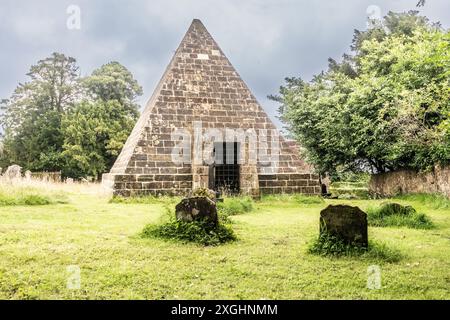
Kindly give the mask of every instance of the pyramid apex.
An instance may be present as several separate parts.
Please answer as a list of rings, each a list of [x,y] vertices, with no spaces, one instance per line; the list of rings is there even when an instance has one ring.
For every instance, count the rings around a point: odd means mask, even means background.
[[[321,190],[318,175],[298,173],[312,173],[312,169],[300,158],[298,150],[285,141],[276,131],[275,126],[208,31],[199,19],[193,19],[190,27],[183,38],[166,70],[123,147],[110,172],[102,178],[107,188],[112,188],[115,195],[127,196],[136,195],[187,195],[198,187],[221,189],[256,196],[260,193],[300,193],[319,194]],[[233,163],[215,164],[216,156],[202,146],[214,142],[233,143]],[[270,137],[270,149],[252,149],[253,132],[258,133],[263,128],[261,137],[267,146],[268,132]],[[260,155],[262,150],[270,152],[269,167],[267,161],[268,152],[262,159],[252,157]],[[252,136],[247,144],[247,130],[251,130]],[[228,149],[222,149],[223,155],[228,155]],[[204,141],[197,140],[198,133]],[[237,162],[242,159],[242,166]],[[279,137],[280,141],[273,141]]]
[[[206,28],[203,23],[202,23],[200,19],[198,19],[194,18],[192,21],[191,25],[191,29],[193,27],[199,29],[206,29]]]

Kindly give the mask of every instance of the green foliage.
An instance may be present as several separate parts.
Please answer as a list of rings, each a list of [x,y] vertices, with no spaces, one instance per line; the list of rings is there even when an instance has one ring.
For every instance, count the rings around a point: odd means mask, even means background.
[[[136,97],[142,94],[142,89],[129,71],[117,62],[111,62],[94,71],[91,76],[81,79],[75,59],[55,52],[51,57],[45,59],[32,66],[28,75],[31,80],[18,86],[10,99],[1,101],[4,113],[1,117],[1,123],[4,129],[3,153],[0,159],[0,166],[5,167],[11,164],[19,164],[24,170],[41,171],[62,171],[64,176],[77,177],[93,176],[98,177],[102,173],[109,170],[118,155],[133,127],[138,116],[138,106],[135,101]]]
[[[65,175],[73,177],[80,177],[88,175],[96,177],[109,170],[120,152],[138,117],[138,106],[135,102],[136,97],[142,94],[142,89],[129,71],[123,66],[117,62],[111,62],[94,71],[91,76],[83,79],[82,83],[86,91],[86,98],[75,106],[71,112],[63,119],[64,152],[62,154],[66,161]]]
[[[94,102],[85,101],[80,103],[63,119],[64,149],[62,154],[66,160],[67,166],[65,169],[65,176],[80,177],[88,175],[98,177],[104,172],[108,171],[112,166],[133,127],[136,120],[136,113],[131,114],[127,113],[125,107],[116,100],[106,101],[98,100]]]
[[[226,197],[223,202],[218,202],[217,207],[219,215],[226,216],[241,214],[251,212],[254,208],[254,200],[250,197]]]
[[[67,201],[63,195],[59,194],[54,194],[43,192],[38,189],[34,188],[25,187],[1,186],[0,189],[0,206],[14,206],[31,205],[45,205],[61,203],[67,203]]]
[[[429,207],[433,209],[450,209],[450,199],[444,195],[438,194],[423,194],[420,193],[416,194],[411,194],[399,195],[393,198],[406,201],[412,201],[417,202],[425,206]]]
[[[130,72],[124,66],[119,63],[114,61],[104,65],[93,71],[92,75],[84,79],[83,80],[83,85],[91,96],[93,100],[112,101],[116,101],[128,109],[127,112],[131,114],[137,114],[137,106],[135,103],[135,99],[143,93],[142,87],[138,83]]]
[[[160,224],[150,224],[145,227],[141,234],[141,237],[146,238],[159,238],[184,242],[191,242],[206,246],[216,246],[227,242],[234,241],[237,239],[231,227],[222,223],[216,225],[207,221],[201,221],[187,222],[179,221],[175,219],[172,219],[167,222]]]
[[[410,206],[400,206],[396,204],[386,203],[377,208],[368,208],[367,211],[368,224],[377,227],[405,227],[419,229],[429,229],[434,227],[432,221],[425,214],[416,212],[414,208]]]
[[[338,257],[359,257],[364,259],[377,260],[388,262],[398,262],[402,257],[401,253],[398,250],[392,249],[385,245],[373,241],[369,241],[368,248],[352,244],[348,244],[340,239],[325,233],[323,233],[317,238],[310,242],[308,246],[307,252],[314,255],[340,258]]]
[[[341,182],[345,184],[346,183],[350,183],[354,185],[354,186],[358,185],[360,187],[367,187],[368,184],[370,180],[371,175],[369,173],[365,172],[354,172],[342,170],[344,169],[340,167],[336,167],[336,171],[331,178],[331,179],[333,183],[337,188],[337,183]]]
[[[64,164],[61,155],[63,140],[61,129],[61,122],[64,114],[73,107],[76,97],[80,90],[79,82],[79,72],[75,59],[58,53],[54,53],[49,57],[40,61],[35,65],[31,66],[29,73],[29,81],[19,84],[10,98],[2,101],[2,110],[1,123],[4,129],[3,148],[3,154],[0,160],[1,167],[17,163],[25,169],[54,171],[62,168]]]
[[[419,17],[414,12],[406,14],[391,14],[386,17],[382,26],[355,35],[354,54],[345,56],[342,64],[331,60],[329,70],[318,75],[309,83],[297,78],[287,78],[286,85],[280,88],[280,95],[272,98],[281,103],[280,112],[290,131],[306,149],[308,158],[320,172],[336,173],[337,169],[356,172],[361,171],[383,172],[400,168],[428,169],[437,163],[450,163],[450,141],[449,137],[450,93],[449,87],[450,65],[448,54],[450,50],[450,33],[429,25],[427,19]]]
[[[382,21],[372,21],[371,25],[367,30],[363,31],[355,30],[351,48],[356,51],[360,50],[364,41],[374,39],[381,41],[390,35],[402,35],[411,36],[417,28],[426,28],[431,25],[428,18],[419,15],[419,11],[410,11],[406,13],[397,13],[389,11]],[[439,27],[439,23],[431,24],[433,27]]]
[[[0,206],[5,206],[26,205],[45,205],[52,204],[52,202],[48,197],[40,195],[32,195],[34,194],[19,196],[11,196],[3,194],[0,194]]]
[[[362,172],[341,171],[338,167],[336,171],[332,178],[332,182],[329,188],[329,192],[334,196],[336,196],[340,199],[366,199],[371,198],[368,189],[368,185],[370,178],[370,174]]]
[[[367,185],[363,183],[355,182],[357,183],[347,182],[341,182],[337,183],[332,183],[329,190],[333,196],[336,196],[340,199],[366,199],[370,198],[370,196]]]

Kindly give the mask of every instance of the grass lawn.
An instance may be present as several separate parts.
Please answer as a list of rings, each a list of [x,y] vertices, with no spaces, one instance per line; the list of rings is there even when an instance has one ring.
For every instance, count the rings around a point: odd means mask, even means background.
[[[250,213],[231,216],[238,241],[215,247],[205,247],[155,239],[143,239],[138,236],[146,224],[158,221],[163,212],[163,204],[108,203],[108,198],[92,192],[81,193],[67,192],[66,203],[30,206],[0,206],[0,299],[7,299],[403,299],[450,299],[450,209],[435,209],[427,203],[406,199],[398,202],[413,205],[418,211],[426,213],[433,221],[435,228],[430,230],[386,227],[369,227],[369,238],[400,251],[404,257],[398,262],[392,263],[371,258],[329,258],[307,254],[308,243],[318,234],[320,209],[331,203],[340,203],[356,205],[363,209],[381,202],[376,200],[328,200],[322,204],[299,204],[294,201],[270,199],[256,203],[256,209]],[[378,290],[367,289],[367,267],[377,265],[381,267],[382,288]],[[69,274],[66,268],[71,265],[78,265],[81,271],[81,289],[69,290],[66,285]]]

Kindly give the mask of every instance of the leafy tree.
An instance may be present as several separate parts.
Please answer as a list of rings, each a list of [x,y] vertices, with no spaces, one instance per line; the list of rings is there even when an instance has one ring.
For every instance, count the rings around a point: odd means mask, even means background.
[[[75,59],[59,53],[54,54],[32,66],[28,75],[31,80],[18,86],[9,100],[2,100],[3,114],[1,118],[4,133],[0,166],[5,166],[15,163],[27,170],[62,170],[64,175],[74,177],[90,175],[97,177],[103,172],[109,170],[127,138],[139,114],[136,99],[142,93],[142,89],[129,71],[118,62],[111,62],[94,71],[91,76],[80,78]]]
[[[353,45],[354,54],[345,56],[341,64],[331,59],[329,69],[308,82],[295,78],[286,79],[286,85],[281,87],[279,96],[271,97],[281,103],[280,112],[290,131],[294,134],[307,150],[309,158],[320,172],[334,173],[338,170],[360,171],[370,169],[375,173],[402,168],[426,169],[438,162],[446,163],[450,162],[449,126],[450,98],[449,94],[450,62],[448,55],[450,51],[450,32],[441,30],[438,26],[429,24],[426,18],[418,17],[416,12],[405,14],[389,13],[378,32],[373,34],[371,30],[356,33]]]
[[[104,172],[110,169],[123,146],[134,125],[139,113],[138,106],[135,101],[138,96],[142,94],[142,89],[129,71],[123,66],[117,62],[111,62],[94,71],[92,75],[82,80],[87,97],[81,102],[65,117],[63,122],[64,144],[64,150],[63,155],[67,163],[65,174],[74,177],[90,175],[97,178]]]
[[[78,104],[63,120],[64,140],[64,148],[63,155],[67,162],[65,169],[65,175],[73,177],[82,177],[90,175],[96,178],[109,169],[113,164],[136,121],[136,113],[129,114],[124,105],[115,100],[104,101],[100,100],[94,101],[84,101]]]
[[[15,163],[20,165],[26,169],[35,170],[59,170],[63,165],[61,155],[63,140],[61,129],[61,119],[72,107],[79,94],[79,74],[75,59],[59,53],[54,53],[49,57],[40,61],[31,67],[28,74],[30,81],[18,85],[10,99],[2,100],[2,108],[4,112],[1,118],[1,122],[4,128],[2,166],[6,166]]]
[[[135,102],[136,98],[143,93],[142,88],[134,78],[132,74],[124,66],[117,62],[110,62],[93,71],[92,75],[84,79],[83,80],[83,84],[91,98],[103,100],[103,101],[116,100],[121,104],[126,106],[132,112],[136,112],[136,110],[139,106]]]

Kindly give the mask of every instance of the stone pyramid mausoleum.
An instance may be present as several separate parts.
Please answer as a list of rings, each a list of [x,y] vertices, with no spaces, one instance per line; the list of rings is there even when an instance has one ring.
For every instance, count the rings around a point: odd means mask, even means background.
[[[262,193],[292,193],[319,194],[321,190],[318,176],[312,172],[312,168],[303,161],[296,145],[281,136],[265,112],[200,20],[194,19],[125,144],[110,172],[103,175],[102,183],[117,195],[126,196],[148,194],[158,195],[162,194],[185,195],[195,188],[201,187],[256,196]]]

